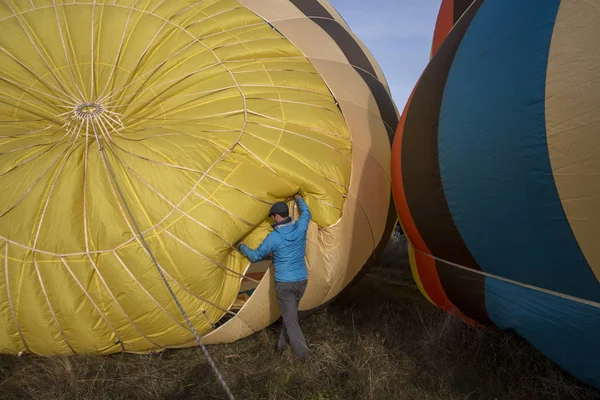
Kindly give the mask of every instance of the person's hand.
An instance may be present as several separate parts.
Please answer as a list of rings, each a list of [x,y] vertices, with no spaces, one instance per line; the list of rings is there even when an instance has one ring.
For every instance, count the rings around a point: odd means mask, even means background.
[[[297,200],[303,197],[299,194],[295,194],[294,197],[295,200]]]

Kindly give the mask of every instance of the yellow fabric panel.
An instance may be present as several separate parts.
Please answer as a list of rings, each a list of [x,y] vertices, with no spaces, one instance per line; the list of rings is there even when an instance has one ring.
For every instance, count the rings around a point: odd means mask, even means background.
[[[351,160],[352,168],[347,197],[343,205],[342,216],[338,222],[325,228],[318,228],[311,224],[307,239],[307,260],[309,275],[307,290],[300,304],[300,309],[305,310],[311,309],[336,296],[357,274],[374,251],[374,246],[382,240],[388,240],[385,236],[390,197],[389,182],[389,168],[390,150],[387,135],[378,106],[372,93],[358,73],[352,68],[343,52],[328,34],[315,21],[307,21],[301,12],[286,0],[239,0],[247,7],[271,22],[281,33],[301,49],[318,71],[335,97],[348,125],[352,145]],[[202,339],[210,343],[229,342],[248,335],[267,325],[275,319],[273,304],[275,296],[273,285],[267,286],[264,278],[255,292],[237,316]],[[343,21],[338,21],[344,27]]]
[[[546,97],[546,124],[548,148],[555,181],[564,210],[572,230],[583,253],[596,277],[600,282],[600,248],[598,244],[597,228],[600,223],[600,186],[597,179],[600,174],[600,160],[595,150],[600,148],[600,136],[597,131],[600,121],[600,53],[595,39],[600,35],[600,27],[597,22],[600,18],[600,8],[592,2],[579,2],[572,0],[565,0],[561,2],[551,43],[547,74]]]
[[[316,224],[322,228],[335,224],[341,217],[351,171],[351,141],[348,126],[320,74],[294,45],[237,1],[211,0],[195,3],[183,1],[100,1],[95,4],[36,0],[32,2],[10,1],[0,4],[0,97],[0,184],[4,189],[0,195],[0,353],[27,351],[44,354],[77,352],[108,353],[124,350],[137,352],[186,344],[193,339],[150,259],[135,236],[133,226],[108,173],[108,160],[135,219],[179,299],[200,334],[209,332],[235,300],[248,261],[229,247],[249,232],[248,243],[257,244],[269,232],[263,220],[271,203],[304,190]],[[105,160],[100,154],[94,132],[94,126],[104,146]]]
[[[408,246],[409,254],[409,260],[413,277],[417,285],[419,290],[426,299],[433,305],[438,306],[431,299],[428,294],[424,287],[419,274],[418,267],[416,259],[416,253],[414,247],[409,242]]]

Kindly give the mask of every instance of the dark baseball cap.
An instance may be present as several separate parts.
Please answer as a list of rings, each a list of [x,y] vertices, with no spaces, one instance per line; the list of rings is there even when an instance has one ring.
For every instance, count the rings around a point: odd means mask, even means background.
[[[272,205],[269,213],[269,217],[275,214],[279,215],[289,213],[289,209],[287,204],[284,202],[278,202]]]

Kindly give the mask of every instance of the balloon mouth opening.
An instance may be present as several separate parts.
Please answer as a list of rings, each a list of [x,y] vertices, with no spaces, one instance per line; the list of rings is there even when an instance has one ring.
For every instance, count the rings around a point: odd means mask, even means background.
[[[96,103],[84,103],[77,106],[74,111],[77,118],[82,119],[91,119],[100,115],[104,112],[104,108],[102,104]]]
[[[265,278],[270,279],[268,270],[273,267],[273,263],[271,259],[264,259],[255,263],[251,263],[243,275],[237,295],[233,303],[228,310],[217,322],[213,324],[213,328],[217,329],[236,316],[248,303],[260,284]]]

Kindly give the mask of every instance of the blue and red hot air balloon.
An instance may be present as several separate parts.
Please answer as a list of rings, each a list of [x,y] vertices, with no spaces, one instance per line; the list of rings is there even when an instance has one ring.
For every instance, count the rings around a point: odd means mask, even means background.
[[[569,0],[479,0],[455,13],[452,0],[442,6],[431,59],[414,91],[402,117],[395,140],[392,167],[394,195],[400,219],[412,245],[411,258],[415,279],[425,296],[435,304],[462,317],[516,331],[555,362],[584,381],[600,388],[600,192],[600,56],[596,40],[600,35],[600,8],[592,2]],[[447,30],[450,13],[455,27]]]

